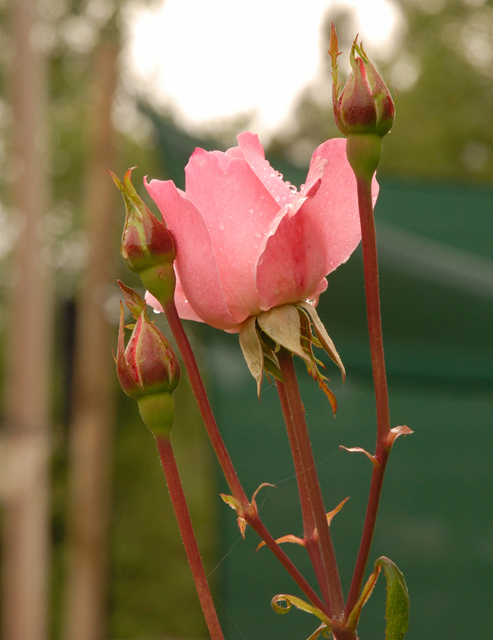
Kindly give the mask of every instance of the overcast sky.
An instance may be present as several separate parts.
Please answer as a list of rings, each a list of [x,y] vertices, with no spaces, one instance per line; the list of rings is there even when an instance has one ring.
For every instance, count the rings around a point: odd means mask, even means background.
[[[400,22],[399,17],[389,0],[259,0],[167,0],[163,3],[157,2],[150,8],[129,11],[127,22],[130,26],[131,56],[126,62],[137,79],[140,91],[160,104],[171,105],[185,123],[205,123],[242,113],[253,114],[252,128],[266,137],[281,125],[291,110],[296,93],[320,75],[323,51],[321,26],[324,18],[336,5],[353,7],[357,12],[357,29],[370,56],[387,51]],[[328,98],[331,90],[330,78],[320,86]]]

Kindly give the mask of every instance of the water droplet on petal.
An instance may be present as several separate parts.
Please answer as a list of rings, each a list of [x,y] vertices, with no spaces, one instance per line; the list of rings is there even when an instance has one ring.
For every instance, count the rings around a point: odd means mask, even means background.
[[[254,213],[254,209],[253,208],[249,208],[248,211],[249,214],[253,214]]]
[[[222,231],[224,231],[224,224],[221,222],[219,225],[219,229]]]
[[[255,232],[255,237],[260,238],[264,235],[262,233],[258,231],[259,232]]]

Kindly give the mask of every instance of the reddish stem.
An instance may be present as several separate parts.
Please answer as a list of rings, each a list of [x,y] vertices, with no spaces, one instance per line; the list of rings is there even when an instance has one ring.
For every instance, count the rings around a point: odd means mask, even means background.
[[[330,615],[327,607],[301,574],[265,527],[257,513],[245,517],[248,523],[256,532],[288,572],[306,596],[312,603],[315,606],[327,615]]]
[[[199,550],[194,533],[186,501],[174,455],[171,440],[157,434],[156,439],[160,457],[166,478],[171,499],[186,552],[208,629],[212,640],[225,640],[223,635],[214,605],[201,559]]]
[[[371,181],[364,178],[357,178],[358,197],[362,237],[367,314],[370,346],[376,401],[377,423],[377,442],[382,444],[386,442],[390,429],[390,420],[387,383],[384,354],[380,307],[380,300],[376,236],[371,193]]]
[[[304,530],[304,542],[312,564],[330,616],[331,614],[330,596],[329,591],[327,577],[324,570],[324,566],[317,534],[314,516],[311,509],[310,499],[308,491],[307,481],[302,462],[298,443],[284,384],[279,381],[276,381],[277,388],[281,404],[296,475],[300,499]]]
[[[173,299],[164,306],[166,317],[184,362],[196,400],[206,428],[208,435],[233,496],[243,505],[248,505],[249,502],[239,480],[215,420],[194,354],[177,312]]]
[[[346,617],[350,613],[357,601],[361,590],[373,538],[384,476],[390,449],[386,444],[390,429],[390,418],[381,321],[376,235],[371,194],[371,179],[356,176],[361,227],[368,326],[375,394],[377,419],[376,465],[374,466],[364,526],[360,546],[346,605]]]
[[[213,415],[204,385],[191,347],[179,317],[173,300],[163,304],[167,320],[183,359],[208,435],[233,496],[240,503],[243,510],[243,516],[248,523],[257,533],[283,565],[299,587],[316,607],[327,613],[326,607],[322,601],[268,531],[261,521],[255,509],[251,509],[250,503],[242,487],[232,463]]]
[[[299,449],[300,457],[307,486],[311,508],[316,524],[325,573],[327,577],[330,596],[330,602],[333,616],[337,619],[344,613],[344,602],[339,574],[319,482],[305,418],[304,411],[296,376],[292,354],[288,351],[282,348],[277,355],[281,370],[293,424]]]

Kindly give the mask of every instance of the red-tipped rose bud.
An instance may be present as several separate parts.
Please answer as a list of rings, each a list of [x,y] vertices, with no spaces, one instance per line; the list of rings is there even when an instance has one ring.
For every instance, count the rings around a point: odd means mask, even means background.
[[[130,270],[140,275],[141,279],[148,290],[161,300],[167,301],[173,295],[176,282],[173,267],[173,262],[176,257],[176,247],[172,233],[163,222],[158,220],[149,210],[136,191],[131,182],[131,175],[132,169],[128,169],[124,177],[123,184],[114,173],[109,172],[123,196],[126,210],[126,215],[121,245],[121,255]]]
[[[142,418],[147,426],[155,435],[159,434],[169,436],[174,417],[174,400],[171,392],[176,388],[180,379],[180,368],[176,357],[167,339],[157,327],[148,319],[144,301],[131,289],[120,284],[124,293],[126,303],[136,320],[131,337],[126,348],[124,342],[124,318],[123,305],[121,303],[120,322],[116,362],[119,381],[125,393],[137,400]]]
[[[353,42],[350,55],[350,61],[352,72],[342,90],[338,80],[338,69],[337,58],[339,54],[337,37],[335,27],[331,25],[330,55],[332,59],[333,91],[333,105],[335,122],[344,135],[367,133],[373,133],[383,136],[389,132],[393,125],[395,110],[393,100],[385,83],[363,49],[362,44],[358,45],[357,40]]]
[[[336,124],[342,133],[348,137],[348,158],[355,172],[373,174],[380,160],[382,143],[381,138],[391,130],[394,121],[395,109],[389,90],[376,69],[367,56],[361,44],[354,41],[351,49],[350,60],[352,71],[344,87],[339,83],[337,59],[339,55],[337,33],[332,23],[329,53],[332,61],[333,93],[333,111]]]

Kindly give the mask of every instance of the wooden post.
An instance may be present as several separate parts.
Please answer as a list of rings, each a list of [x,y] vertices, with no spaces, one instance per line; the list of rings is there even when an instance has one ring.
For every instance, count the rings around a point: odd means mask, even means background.
[[[89,251],[85,280],[78,303],[76,335],[75,384],[73,415],[70,427],[69,469],[70,481],[68,564],[63,637],[67,640],[100,640],[105,637],[106,591],[108,560],[108,533],[110,513],[110,493],[116,373],[112,356],[112,338],[114,333],[105,316],[103,305],[110,283],[114,282],[113,268],[116,263],[118,231],[123,224],[123,216],[119,227],[114,215],[117,192],[106,170],[114,167],[114,149],[111,110],[116,80],[117,46],[112,44],[101,44],[93,55],[93,92],[90,109],[89,147],[85,207],[85,221]]]
[[[10,328],[6,369],[6,392],[5,406],[6,420],[5,441],[9,454],[8,474],[3,517],[2,602],[2,640],[46,640],[48,612],[49,524],[49,401],[52,301],[40,235],[41,224],[48,205],[48,177],[46,167],[46,111],[47,99],[46,66],[42,53],[36,49],[32,36],[36,20],[36,0],[11,0],[9,9],[10,25],[14,48],[11,87],[14,120],[12,134],[19,174],[14,185],[13,204],[21,229],[16,248],[15,285],[11,294]]]

